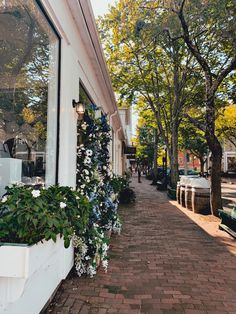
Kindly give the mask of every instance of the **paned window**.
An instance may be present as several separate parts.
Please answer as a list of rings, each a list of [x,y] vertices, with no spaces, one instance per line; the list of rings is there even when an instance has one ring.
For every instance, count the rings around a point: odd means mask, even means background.
[[[27,185],[50,185],[55,183],[56,171],[57,131],[58,78],[59,48],[59,39],[35,0],[0,0],[0,196],[4,194],[6,185],[14,183],[23,183]]]

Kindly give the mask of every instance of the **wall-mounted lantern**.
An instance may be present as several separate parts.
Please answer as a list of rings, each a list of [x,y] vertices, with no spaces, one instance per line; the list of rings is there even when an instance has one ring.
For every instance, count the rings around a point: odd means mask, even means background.
[[[76,102],[73,98],[72,103],[73,108],[77,109],[76,110],[77,115],[78,113],[78,120],[83,120],[83,118],[85,111],[85,104],[84,104],[80,102]]]

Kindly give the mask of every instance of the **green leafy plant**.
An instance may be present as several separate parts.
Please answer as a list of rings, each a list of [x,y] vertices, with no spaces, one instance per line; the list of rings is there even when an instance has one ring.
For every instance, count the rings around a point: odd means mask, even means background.
[[[85,197],[80,195],[76,192],[67,187],[52,186],[47,189],[35,190],[31,187],[19,186],[14,186],[7,189],[7,196],[4,196],[0,204],[0,242],[21,243],[31,245],[43,240],[47,240],[51,239],[55,242],[58,234],[63,235],[65,247],[68,247],[72,236],[76,230],[83,230],[86,228],[91,209],[91,205]]]
[[[119,196],[119,200],[120,204],[127,204],[135,202],[135,197],[136,199],[135,193],[131,188],[128,187],[124,188],[124,189],[120,191]]]
[[[122,176],[124,177],[118,176],[114,177],[112,181],[111,182],[114,191],[119,194],[118,195],[119,203],[122,204],[128,204],[134,202],[136,197],[135,194],[135,192],[129,187],[130,179],[128,175]]]

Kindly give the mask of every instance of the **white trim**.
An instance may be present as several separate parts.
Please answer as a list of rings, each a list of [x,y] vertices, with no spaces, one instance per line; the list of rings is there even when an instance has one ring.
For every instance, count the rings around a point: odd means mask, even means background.
[[[50,16],[50,17],[54,22],[55,25],[58,30],[59,34],[61,34],[64,40],[66,41],[67,45],[69,45],[71,44],[61,24],[59,20],[54,12],[54,11],[49,1],[50,0],[43,0],[42,2],[45,9]]]

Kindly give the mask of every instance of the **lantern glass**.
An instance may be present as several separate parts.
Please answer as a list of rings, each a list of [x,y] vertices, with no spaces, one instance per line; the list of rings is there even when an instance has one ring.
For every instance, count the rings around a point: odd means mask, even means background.
[[[85,105],[82,103],[77,103],[76,106],[76,111],[78,115],[84,115],[85,111]]]

